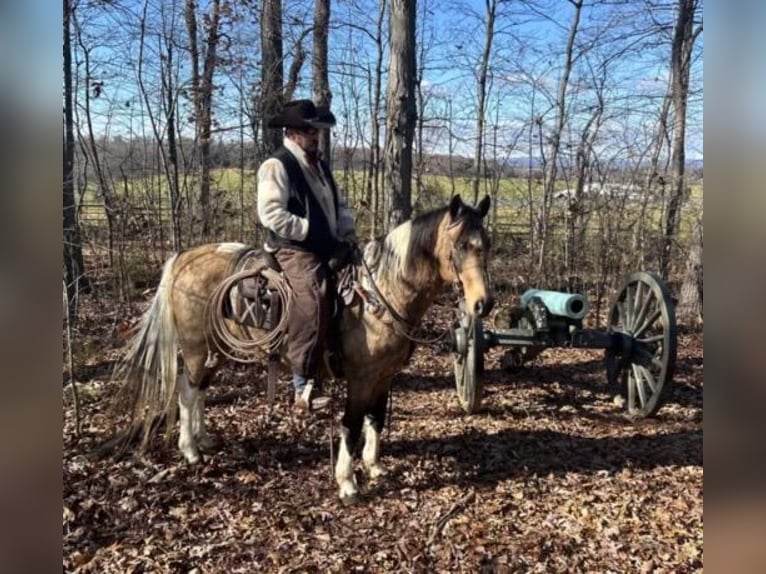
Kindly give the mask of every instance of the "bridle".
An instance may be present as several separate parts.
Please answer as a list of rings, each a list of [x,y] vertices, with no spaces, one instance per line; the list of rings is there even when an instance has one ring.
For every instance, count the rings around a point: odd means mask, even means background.
[[[388,312],[394,320],[391,324],[397,333],[416,343],[429,345],[437,343],[451,333],[451,329],[448,328],[445,332],[433,339],[427,340],[420,339],[415,337],[410,334],[415,328],[398,312],[382,294],[375,281],[374,276],[361,252],[358,255],[376,296],[379,301]],[[455,278],[452,282],[453,287],[457,293],[462,293],[462,281],[460,277],[461,272],[483,266],[478,264],[467,267],[463,266],[460,261],[455,243],[453,241],[450,250],[450,262]],[[485,264],[482,273],[485,282],[489,280],[489,274]],[[462,218],[450,224],[448,228],[455,226],[463,222]]]

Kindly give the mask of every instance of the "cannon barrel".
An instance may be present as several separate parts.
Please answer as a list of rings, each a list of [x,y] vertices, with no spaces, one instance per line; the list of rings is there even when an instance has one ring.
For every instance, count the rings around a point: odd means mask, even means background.
[[[535,289],[529,289],[521,295],[521,306],[526,307],[531,299],[535,297],[539,298],[546,307],[550,314],[561,316],[576,320],[582,319],[588,313],[589,305],[586,297],[580,294],[576,294],[545,290]]]

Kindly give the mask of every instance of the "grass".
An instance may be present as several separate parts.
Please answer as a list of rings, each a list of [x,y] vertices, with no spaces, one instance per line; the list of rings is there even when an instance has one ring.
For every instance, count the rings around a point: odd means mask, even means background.
[[[225,217],[236,217],[243,205],[246,210],[254,210],[257,184],[255,171],[250,170],[242,171],[236,168],[214,169],[211,173],[211,202],[222,210]],[[504,228],[510,225],[528,226],[530,195],[533,202],[539,203],[543,193],[542,181],[534,180],[530,189],[527,178],[505,178],[498,183],[497,225]],[[170,206],[169,189],[164,176],[130,180],[126,188],[118,187],[116,194],[120,203],[128,203],[133,214],[148,211],[156,213],[158,203],[163,212],[162,219],[167,220]],[[420,187],[413,181],[413,205],[417,213],[446,203],[452,195],[452,189],[470,204],[473,198],[471,178],[457,177],[453,184],[447,176],[426,174]],[[699,184],[690,185],[689,200],[685,202],[679,227],[679,241],[685,244],[691,236],[696,218],[702,210],[703,187]],[[105,211],[94,184],[90,184],[83,195],[81,203],[81,220],[90,225],[100,226],[105,219]],[[346,183],[349,188],[343,190],[352,208],[366,195],[364,174],[336,172],[336,180],[341,187]],[[198,198],[197,174],[187,176],[181,185],[182,209],[188,210],[189,203],[196,205]],[[554,200],[552,215],[555,225],[564,227],[567,216],[567,203],[563,200]],[[634,221],[641,215],[639,202],[628,202],[620,213],[621,219],[627,223]],[[652,206],[648,214],[651,219],[651,227],[661,228],[663,214],[660,207]],[[589,217],[589,232],[598,232],[598,217]],[[567,183],[560,180],[555,188],[564,189]],[[605,207],[590,205],[594,214]],[[480,198],[488,191],[488,186],[481,186]],[[364,226],[365,217],[360,216],[360,225]]]

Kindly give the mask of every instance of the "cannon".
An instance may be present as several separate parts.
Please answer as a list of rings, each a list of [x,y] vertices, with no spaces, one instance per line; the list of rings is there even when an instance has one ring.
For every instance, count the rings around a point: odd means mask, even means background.
[[[607,383],[624,398],[623,404],[629,416],[639,418],[653,416],[666,400],[674,372],[677,349],[677,331],[673,301],[667,286],[657,274],[641,271],[626,276],[610,307],[605,330],[583,329],[583,320],[589,310],[588,300],[583,295],[536,289],[531,289],[522,294],[520,307],[511,315],[508,328],[493,330],[485,329],[481,320],[462,312],[452,329],[452,348],[454,355],[454,373],[460,406],[469,414],[479,410],[482,400],[485,351],[500,345],[516,352],[518,364],[523,362],[525,354],[534,354],[546,348],[558,347],[603,349]]]

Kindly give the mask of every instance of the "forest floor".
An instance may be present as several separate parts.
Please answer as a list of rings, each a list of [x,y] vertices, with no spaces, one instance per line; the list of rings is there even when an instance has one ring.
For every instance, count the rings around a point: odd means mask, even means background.
[[[334,388],[336,415],[304,419],[292,415],[288,382],[281,385],[272,413],[265,400],[265,375],[252,367],[239,366],[219,371],[208,393],[207,421],[221,446],[196,467],[185,465],[173,439],[169,448],[159,442],[148,454],[96,459],[87,455],[116,431],[122,421],[109,417],[107,404],[118,388],[109,379],[129,316],[92,301],[86,302],[76,336],[76,376],[81,403],[82,434],[75,437],[71,387],[63,392],[63,567],[67,572],[581,572],[694,572],[703,568],[703,335],[680,334],[676,376],[669,398],[654,419],[628,420],[607,390],[601,351],[547,350],[532,363],[511,371],[501,368],[502,348],[487,353],[483,408],[475,415],[464,414],[457,400],[448,343],[419,347],[404,370],[393,381],[392,419],[383,434],[382,459],[390,474],[372,483],[359,468],[356,473],[364,496],[356,506],[342,506],[330,468],[330,435],[337,437],[343,388]],[[435,333],[449,322],[438,307],[425,324]]]

